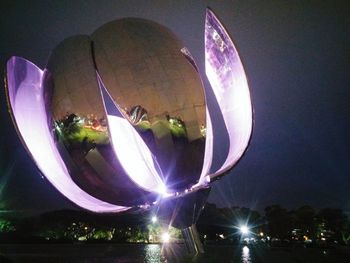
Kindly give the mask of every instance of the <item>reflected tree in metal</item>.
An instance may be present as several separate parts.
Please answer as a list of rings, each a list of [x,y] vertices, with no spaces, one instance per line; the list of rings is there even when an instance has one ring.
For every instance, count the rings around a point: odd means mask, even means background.
[[[204,91],[197,64],[190,53],[170,30],[154,22],[142,19],[130,18],[113,21],[102,26],[90,36],[76,36],[66,39],[53,50],[46,68],[42,70],[29,61],[19,57],[13,57],[7,62],[6,75],[6,86],[9,108],[19,137],[38,167],[48,180],[65,196],[80,207],[95,212],[121,212],[133,208],[148,208],[160,201],[180,199],[209,187],[211,182],[232,168],[239,160],[248,146],[252,130],[252,108],[246,76],[237,51],[229,35],[212,11],[207,10],[205,25],[205,71],[221,112],[215,112],[206,104]],[[213,146],[216,142],[213,133],[212,117],[221,114],[228,135],[229,147],[227,155],[218,169],[212,172]]]

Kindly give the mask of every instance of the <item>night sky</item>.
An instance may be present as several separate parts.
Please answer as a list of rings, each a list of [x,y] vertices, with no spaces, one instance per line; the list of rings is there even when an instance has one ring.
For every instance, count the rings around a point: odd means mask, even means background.
[[[12,55],[22,56],[44,69],[52,49],[65,38],[79,34],[90,34],[101,25],[112,20],[125,17],[139,17],[153,20],[170,28],[184,43],[195,58],[204,79],[204,29],[205,9],[208,5],[219,16],[236,44],[245,67],[251,90],[255,116],[253,136],[248,151],[230,174],[214,184],[209,200],[220,206],[234,205],[262,209],[267,205],[276,204],[291,208],[307,204],[320,208],[329,206],[342,208],[350,213],[350,6],[349,1],[246,1],[186,1],[77,1],[2,1],[0,5],[0,68],[4,69],[7,59]],[[17,138],[6,108],[3,85],[1,83],[0,100],[1,117],[0,122],[0,210],[30,211],[69,208],[75,207],[56,191],[48,181],[44,180]]]

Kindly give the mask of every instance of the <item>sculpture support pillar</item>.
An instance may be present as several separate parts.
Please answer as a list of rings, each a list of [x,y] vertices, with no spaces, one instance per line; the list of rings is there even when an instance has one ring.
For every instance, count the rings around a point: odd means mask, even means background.
[[[204,249],[201,241],[195,224],[192,224],[192,225],[184,229],[182,229],[182,234],[185,241],[186,246],[190,254],[194,254],[196,255],[200,253],[204,253]]]

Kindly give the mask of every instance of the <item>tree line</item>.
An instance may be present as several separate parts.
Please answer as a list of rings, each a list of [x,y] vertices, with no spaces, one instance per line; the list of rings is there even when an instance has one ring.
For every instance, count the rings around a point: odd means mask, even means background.
[[[326,208],[318,210],[308,205],[304,205],[296,209],[289,210],[279,205],[272,205],[265,208],[263,213],[244,207],[231,207],[219,208],[214,204],[207,203],[201,216],[198,221],[197,226],[202,235],[209,239],[218,239],[220,234],[229,237],[242,237],[239,228],[242,225],[249,226],[251,235],[261,238],[266,237],[289,241],[331,242],[339,243],[349,245],[350,243],[350,222],[348,217],[341,209],[333,208]]]
[[[350,245],[350,222],[348,217],[341,209],[331,208],[326,208],[319,210],[307,205],[291,210],[286,209],[279,205],[273,205],[266,207],[262,213],[252,209],[243,207],[228,207],[220,208],[213,204],[207,203],[204,208],[197,222],[197,228],[203,241],[208,240],[216,241],[225,240],[238,240],[243,237],[239,227],[245,224],[249,229],[249,236],[258,239],[278,239],[283,241],[298,242],[310,241],[314,242],[335,243]],[[68,210],[62,210],[45,213],[39,216],[25,217],[7,216],[3,214],[0,218],[0,242],[33,242],[60,241],[64,242],[87,241],[118,242],[151,242],[150,237],[155,238],[162,230],[160,225],[151,224],[152,211],[147,211],[143,213],[128,213],[120,215],[110,214],[96,214],[84,211]],[[175,238],[181,238],[181,234],[177,230]]]

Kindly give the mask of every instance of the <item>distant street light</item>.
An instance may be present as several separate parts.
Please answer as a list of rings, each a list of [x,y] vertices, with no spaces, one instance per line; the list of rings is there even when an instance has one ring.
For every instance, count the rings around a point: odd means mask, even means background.
[[[162,238],[162,242],[164,243],[168,243],[170,240],[170,236],[168,232],[164,232],[161,237]]]
[[[239,227],[241,233],[244,235],[249,233],[249,228],[245,225],[243,225]]]
[[[153,224],[157,222],[158,218],[157,220],[157,216],[153,215],[155,216],[152,216],[151,220]]]

